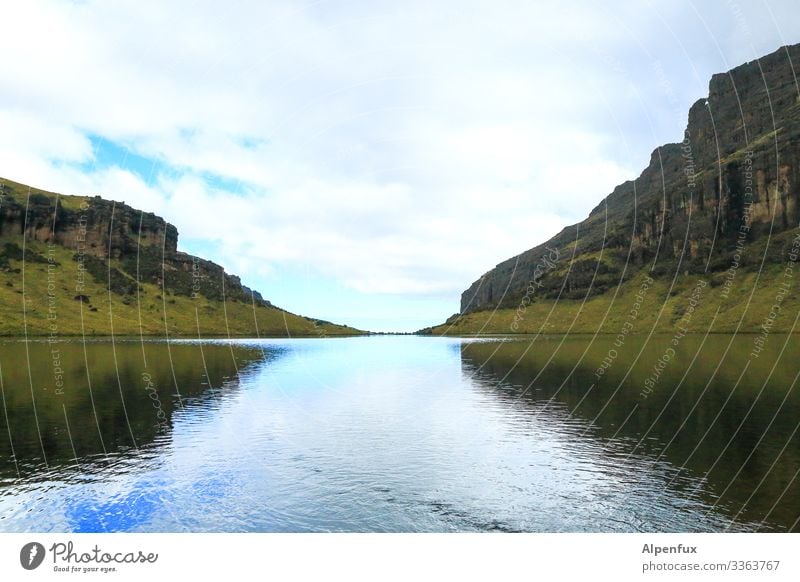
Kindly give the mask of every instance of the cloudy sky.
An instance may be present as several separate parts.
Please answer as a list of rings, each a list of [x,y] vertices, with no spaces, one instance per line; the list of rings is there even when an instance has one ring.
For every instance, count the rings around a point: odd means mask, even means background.
[[[282,1],[0,0],[0,176],[63,193],[98,194],[162,215],[180,229],[180,249],[214,259],[278,305],[296,312],[374,330],[412,330],[439,322],[458,310],[460,291],[498,262],[546,240],[565,226],[581,220],[618,182],[638,176],[656,145],[681,139],[689,105],[706,94],[709,76],[800,40],[796,1],[649,1],[540,3],[529,0]]]

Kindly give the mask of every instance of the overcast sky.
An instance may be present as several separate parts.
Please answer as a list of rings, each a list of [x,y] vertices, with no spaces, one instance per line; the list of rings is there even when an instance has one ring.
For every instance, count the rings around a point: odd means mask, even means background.
[[[549,2],[489,0],[287,2],[281,1],[0,1],[0,176],[64,193],[96,194],[162,215],[180,229],[179,248],[217,261],[278,305],[295,312],[374,330],[412,330],[439,322],[458,310],[460,292],[496,263],[529,248],[585,217],[616,184],[639,175],[657,144],[681,140],[689,105],[706,95],[709,76],[800,40],[797,1],[642,2]]]

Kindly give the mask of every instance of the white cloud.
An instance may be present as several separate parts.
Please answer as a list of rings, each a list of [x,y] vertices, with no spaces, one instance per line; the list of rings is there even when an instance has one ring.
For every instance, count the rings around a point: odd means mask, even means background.
[[[80,163],[91,159],[93,154],[90,140],[73,127],[35,115],[29,111],[10,109],[0,109],[0,146],[4,155],[4,163],[11,156],[27,157],[34,161],[52,160],[57,159],[62,161]]]
[[[523,1],[313,3],[301,6],[291,2],[209,2],[87,1],[75,3],[38,0],[0,3],[5,58],[0,59],[0,175],[61,191],[100,193],[161,214],[178,226],[182,236],[217,243],[231,271],[267,274],[282,263],[302,266],[363,292],[455,295],[475,278],[498,262],[532,246],[585,215],[617,183],[638,173],[656,144],[678,137],[673,112],[703,94],[708,75],[741,58],[742,50],[731,41],[730,28],[743,20],[728,7],[696,12],[686,3],[624,1],[612,11],[600,3],[578,2],[549,6]],[[753,44],[769,48],[798,39],[799,26],[780,16],[793,13],[791,3],[770,3],[775,23],[756,7],[742,6]],[[122,160],[117,167],[93,166],[92,134],[158,162],[154,176],[139,176]],[[667,99],[652,73],[652,62],[660,60],[677,91]]]

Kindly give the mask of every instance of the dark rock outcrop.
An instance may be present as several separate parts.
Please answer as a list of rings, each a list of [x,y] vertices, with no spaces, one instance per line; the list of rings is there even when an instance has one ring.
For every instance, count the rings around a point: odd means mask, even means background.
[[[136,251],[137,246],[153,246],[164,249],[166,254],[174,254],[177,250],[178,231],[175,227],[154,214],[137,210],[123,203],[110,202],[99,197],[85,198],[79,206],[56,204],[56,196],[37,191],[29,195],[26,188],[4,180],[4,191],[14,192],[16,196],[5,195],[5,201],[0,207],[0,236],[5,237],[25,234],[30,239],[76,249],[82,243],[85,254],[105,258],[117,258]]]
[[[724,271],[730,267],[734,255],[741,255],[741,269],[755,269],[763,262],[778,262],[785,249],[780,237],[773,236],[797,227],[800,221],[800,91],[795,66],[800,65],[800,45],[792,45],[725,73],[711,77],[708,98],[699,100],[691,107],[683,142],[663,145],[653,152],[648,166],[637,179],[621,184],[580,223],[567,228],[543,244],[503,262],[474,282],[461,296],[461,313],[516,306],[535,280],[538,297],[578,298],[604,293],[646,267],[652,276],[671,277],[688,273]],[[555,253],[560,259],[555,268],[542,269],[543,262]]]
[[[87,273],[119,295],[133,295],[139,283],[155,283],[168,293],[185,296],[202,295],[215,301],[225,298],[265,306],[273,306],[258,293],[242,285],[240,278],[226,273],[222,266],[177,250],[178,234],[176,227],[152,213],[140,211],[122,203],[108,201],[98,197],[59,196],[6,180],[0,180],[0,238],[24,235],[27,239],[61,246],[75,251],[74,260],[79,261]],[[39,256],[28,250],[25,261],[36,260]],[[19,248],[18,255],[12,258],[23,259]]]

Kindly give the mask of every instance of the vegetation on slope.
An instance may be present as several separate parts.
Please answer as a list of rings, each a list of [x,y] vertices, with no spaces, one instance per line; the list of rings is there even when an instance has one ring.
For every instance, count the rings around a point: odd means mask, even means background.
[[[636,269],[634,276],[613,290],[597,295],[589,293],[582,299],[539,297],[535,292],[520,300],[516,307],[479,311],[454,316],[445,323],[421,332],[437,335],[453,335],[567,333],[639,334],[662,333],[800,332],[800,262],[800,233],[791,230],[775,237],[772,243],[786,249],[783,262],[767,262],[763,270],[747,270],[743,267],[726,271],[693,274],[685,271],[677,275],[666,273],[658,274]]]
[[[640,176],[616,187],[582,222],[567,228],[544,243],[504,261],[477,279],[462,295],[460,313],[425,333],[522,333],[553,332],[616,333],[627,322],[631,303],[645,279],[652,279],[633,332],[689,330],[699,332],[791,330],[798,312],[796,270],[800,216],[800,97],[793,63],[800,60],[800,46],[795,44],[711,78],[708,97],[697,101],[690,109],[683,141],[657,147]],[[683,318],[683,311],[691,312],[692,318]]]
[[[107,201],[94,197],[58,196],[38,190],[25,186],[4,180],[0,194],[0,335],[68,336],[73,335],[140,335],[171,337],[292,337],[296,336],[319,337],[361,334],[357,329],[293,314],[274,306],[213,263],[165,248],[174,229],[157,217],[122,206],[117,210]],[[165,241],[159,248],[157,238],[134,237],[139,214],[151,222],[152,232],[161,234]],[[83,212],[94,218],[94,223],[81,236],[79,224],[69,213]],[[119,218],[117,226],[105,221],[115,212]],[[92,241],[91,246],[76,243],[76,237]],[[48,225],[56,215],[56,227]]]

